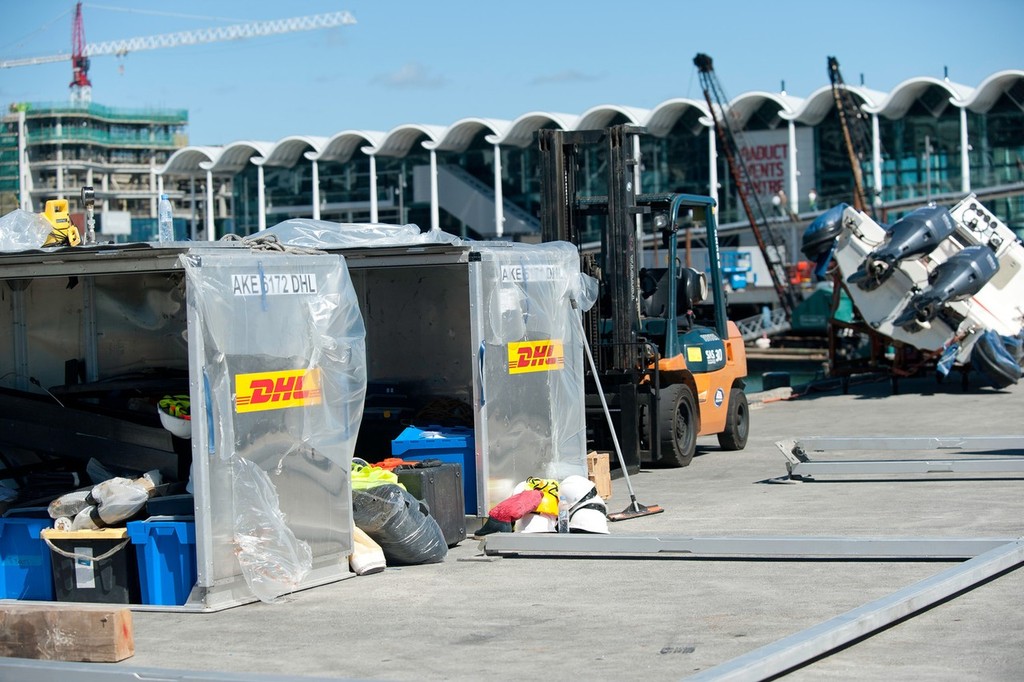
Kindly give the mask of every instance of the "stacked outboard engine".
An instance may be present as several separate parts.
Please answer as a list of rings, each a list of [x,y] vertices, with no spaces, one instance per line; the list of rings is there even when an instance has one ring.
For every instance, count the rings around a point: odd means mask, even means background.
[[[971,194],[949,209],[933,205],[915,210],[886,228],[861,211],[846,207],[839,222],[833,217],[830,223],[842,225],[835,240],[824,222],[804,234],[805,252],[829,253],[865,330],[918,350],[937,360],[937,370],[944,376],[955,366],[974,368],[997,388],[1020,381],[1024,351],[1009,350],[1024,348],[1024,246],[1019,237]]]
[[[812,221],[802,236],[801,251],[807,259],[815,263],[814,273],[818,280],[825,280],[835,246],[836,241],[843,228],[843,215],[848,205],[844,203],[840,203],[824,212]]]
[[[889,279],[902,260],[923,256],[934,250],[938,244],[953,234],[956,228],[955,222],[947,209],[937,206],[929,206],[915,210],[892,225],[884,244],[867,255],[859,269],[847,278],[847,282],[867,291],[876,289]]]
[[[999,270],[999,264],[993,252],[987,246],[971,246],[959,251],[943,263],[939,264],[928,276],[928,287],[913,296],[901,314],[892,323],[909,331],[919,326],[923,326],[935,318],[946,304],[955,301],[964,300],[978,293]]]

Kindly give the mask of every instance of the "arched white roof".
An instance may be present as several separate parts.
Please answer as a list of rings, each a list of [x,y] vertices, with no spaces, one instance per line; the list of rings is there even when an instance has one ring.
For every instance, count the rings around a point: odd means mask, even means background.
[[[272,149],[274,143],[262,141],[253,141],[243,140],[233,142],[223,148],[220,157],[213,162],[211,170],[220,173],[238,173],[248,165],[251,158],[256,157],[265,157]]]
[[[914,103],[929,90],[936,87],[944,91],[949,95],[937,103],[933,112],[936,116],[949,104],[954,101],[958,103],[965,101],[972,93],[974,89],[950,81],[931,77],[918,77],[906,80],[895,87],[885,98],[881,103],[871,107],[865,106],[865,111],[882,115],[890,119],[897,119],[903,117]]]
[[[289,167],[294,165],[301,156],[307,151],[312,151],[318,155],[327,143],[328,138],[296,135],[283,138],[274,145],[264,161],[264,165]]]
[[[525,147],[532,143],[534,133],[538,130],[552,124],[560,130],[574,130],[580,117],[576,115],[552,112],[534,111],[522,115],[513,120],[504,131],[487,137],[487,141],[505,146]]]
[[[472,118],[461,119],[444,130],[440,139],[435,142],[424,142],[424,148],[460,153],[466,150],[473,139],[483,130],[490,130],[488,138],[501,135],[512,124],[507,120]]]
[[[199,164],[203,162],[214,163],[222,153],[223,147],[207,146],[186,146],[177,150],[172,154],[161,168],[156,171],[157,175],[169,174],[196,174],[201,170]]]
[[[623,115],[630,124],[642,126],[651,113],[646,109],[626,106],[609,104],[592,107],[582,114],[576,124],[576,129],[583,130],[604,128],[619,114]]]
[[[815,90],[794,113],[784,112],[780,114],[781,118],[812,126],[820,123],[834,107],[834,99],[831,84]],[[860,86],[845,85],[846,89],[859,100],[862,106],[873,106],[882,101],[886,94]]]
[[[375,147],[383,140],[385,133],[380,131],[354,130],[348,130],[337,133],[329,138],[321,151],[316,157],[320,160],[343,162],[348,162],[356,151],[366,146]]]
[[[346,162],[359,150],[367,154],[396,157],[406,156],[418,140],[427,149],[460,152],[482,131],[489,131],[485,138],[491,144],[525,147],[532,143],[535,131],[541,128],[554,126],[564,130],[602,129],[620,115],[633,125],[644,126],[654,136],[665,136],[688,111],[700,113],[699,124],[713,126],[705,101],[673,97],[651,109],[609,104],[592,107],[580,115],[541,111],[528,112],[511,121],[472,117],[461,119],[449,126],[402,124],[388,131],[345,130],[328,137],[293,135],[275,142],[239,141],[223,146],[190,146],[177,150],[157,173],[197,174],[205,167],[219,173],[239,172],[252,159],[268,165],[293,166],[301,157]],[[845,86],[862,101],[864,111],[895,119],[904,115],[917,99],[926,96],[926,104],[937,114],[950,104],[981,113],[988,111],[1003,94],[1024,87],[1024,70],[1013,69],[993,73],[975,89],[949,81],[928,77],[910,78],[886,94],[858,86]],[[741,127],[767,100],[776,105],[780,120],[792,120],[809,125],[820,123],[834,105],[830,86],[823,86],[804,99],[785,94],[756,91],[744,93],[725,106]],[[940,98],[927,92],[940,88]],[[1013,95],[1020,105],[1024,100]]]
[[[673,98],[659,104],[651,110],[644,124],[649,133],[657,137],[666,137],[681,117],[690,111],[696,111],[700,116],[697,122],[702,128],[705,124],[699,121],[708,117],[709,113],[705,102],[686,98]],[[697,134],[699,129],[691,129],[692,133]]]
[[[387,132],[380,144],[370,148],[363,148],[364,152],[380,156],[386,156],[401,157],[406,155],[417,140],[425,135],[429,139],[424,142],[432,142],[436,144],[444,134],[445,128],[441,126],[418,124],[405,124],[396,127]]]
[[[781,120],[784,114],[793,115],[804,104],[802,99],[779,93],[772,93],[764,91],[752,91],[740,95],[731,101],[727,106],[727,110],[732,117],[733,124],[741,128],[745,127],[752,115],[767,102],[773,102],[778,108],[778,114]]]
[[[1004,70],[991,75],[980,84],[966,100],[965,105],[969,110],[979,113],[984,113],[991,109],[1001,96],[1020,82],[1024,82],[1024,70]],[[1024,101],[1017,101],[1018,106],[1024,105]]]

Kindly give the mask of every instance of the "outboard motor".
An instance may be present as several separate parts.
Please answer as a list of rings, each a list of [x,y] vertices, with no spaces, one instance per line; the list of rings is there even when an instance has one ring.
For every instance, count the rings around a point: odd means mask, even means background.
[[[885,243],[867,255],[857,271],[848,277],[847,282],[859,286],[862,290],[870,291],[879,287],[890,277],[899,263],[905,259],[923,256],[931,252],[941,242],[954,233],[956,224],[952,216],[946,208],[935,206],[929,206],[915,210],[892,225]]]
[[[811,223],[802,235],[802,252],[807,259],[815,263],[814,274],[820,281],[825,279],[832,256],[836,241],[843,228],[842,219],[844,212],[848,205],[844,203],[840,203],[821,214]]]
[[[917,325],[923,325],[935,318],[946,304],[955,301],[963,300],[978,293],[999,270],[999,264],[993,252],[987,247],[978,245],[965,248],[937,266],[928,276],[929,287],[913,296],[893,325],[912,332]]]

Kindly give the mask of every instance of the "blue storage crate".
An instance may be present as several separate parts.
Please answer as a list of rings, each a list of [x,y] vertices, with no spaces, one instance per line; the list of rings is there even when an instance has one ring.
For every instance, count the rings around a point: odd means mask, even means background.
[[[0,519],[0,587],[0,598],[52,601],[54,597],[52,575],[51,551],[39,535],[42,529],[52,527],[53,521],[49,518],[8,516]]]
[[[453,463],[461,465],[466,515],[477,516],[477,485],[474,430],[464,427],[451,427],[431,426],[423,427],[409,426],[392,443],[392,456],[411,461],[436,459],[446,463]]]
[[[143,604],[156,605],[184,605],[197,579],[196,539],[194,518],[178,517],[153,517],[143,521],[132,521],[127,524],[128,537],[135,548],[138,566],[141,599]]]

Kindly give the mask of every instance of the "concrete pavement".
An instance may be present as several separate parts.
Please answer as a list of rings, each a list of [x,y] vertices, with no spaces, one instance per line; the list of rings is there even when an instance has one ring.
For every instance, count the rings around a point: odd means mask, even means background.
[[[675,557],[482,557],[478,542],[469,539],[452,549],[443,564],[394,568],[293,594],[274,604],[253,604],[210,614],[135,612],[135,656],[97,670],[126,673],[140,668],[206,672],[210,679],[305,676],[391,680],[564,679],[599,680],[684,678],[819,623],[957,564],[945,561],[818,561],[715,560]],[[609,525],[614,536],[754,536],[1021,537],[1024,514],[1024,476],[933,474],[908,477],[842,476],[786,485],[767,482],[787,472],[775,441],[810,436],[944,435],[1023,435],[1024,385],[1005,391],[961,387],[926,378],[901,381],[898,396],[887,382],[853,384],[845,396],[836,388],[785,401],[777,391],[752,404],[751,439],[743,452],[720,452],[714,437],[699,441],[699,455],[687,469],[643,471],[631,478],[640,503],[663,505],[665,513]],[[1013,571],[788,674],[794,680],[1004,680],[1024,678],[1024,571]],[[609,511],[624,509],[629,501],[623,479],[614,479]],[[10,672],[0,660],[0,679]]]

